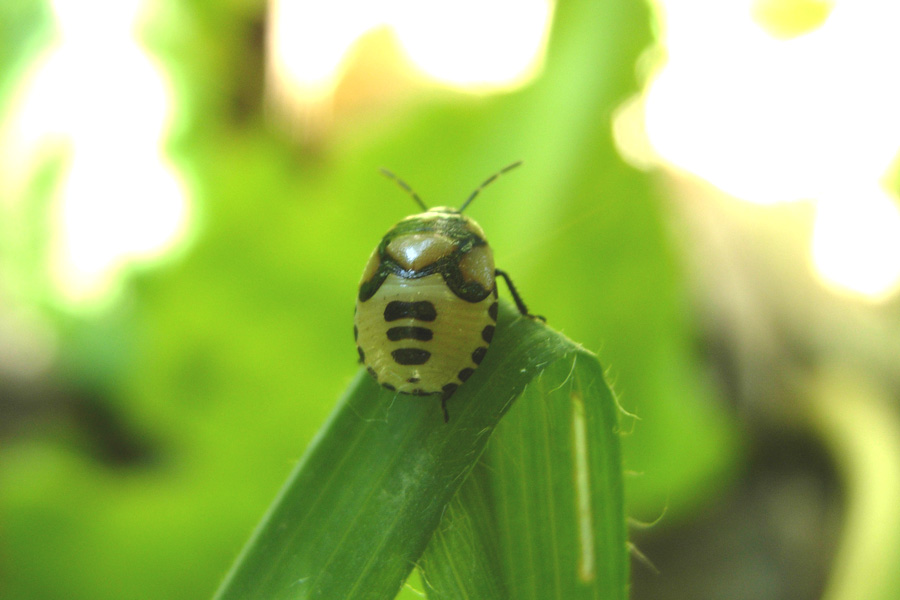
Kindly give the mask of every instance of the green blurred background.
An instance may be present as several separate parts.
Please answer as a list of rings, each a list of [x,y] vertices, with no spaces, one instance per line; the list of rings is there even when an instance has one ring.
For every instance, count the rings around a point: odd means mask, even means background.
[[[641,143],[622,139],[633,115],[621,107],[639,96],[657,69],[665,39],[661,6],[623,0],[558,2],[539,67],[513,84],[464,90],[415,72],[387,29],[373,30],[344,62],[341,79],[297,91],[273,66],[273,30],[308,32],[292,12],[258,0],[158,0],[142,3],[133,48],[128,33],[136,2],[0,2],[0,595],[4,600],[208,598],[357,368],[350,330],[354,297],[362,266],[384,232],[415,206],[376,170],[387,166],[411,184],[429,205],[457,205],[490,173],[519,158],[526,164],[488,189],[468,211],[489,235],[499,267],[509,271],[532,310],[600,356],[623,409],[623,439],[635,553],[634,598],[895,598],[900,596],[900,310],[893,290],[874,298],[825,286],[809,262],[815,210],[812,201],[763,205],[740,201],[664,161],[622,160]],[[797,40],[831,18],[827,1],[735,3],[764,34]],[[460,34],[458,44],[489,52],[519,22],[515,5],[502,9],[495,40]],[[67,49],[78,49],[46,71],[63,82],[55,87],[36,74]],[[155,107],[156,93],[166,115],[142,113],[139,100]],[[148,72],[147,91],[130,78]],[[414,579],[402,596],[418,598]]]

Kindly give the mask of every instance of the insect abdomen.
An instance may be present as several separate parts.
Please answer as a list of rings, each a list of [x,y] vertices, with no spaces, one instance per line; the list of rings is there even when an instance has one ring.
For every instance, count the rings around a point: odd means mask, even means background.
[[[361,359],[380,383],[389,389],[411,394],[450,394],[470,376],[483,358],[493,333],[497,309],[490,309],[497,302],[493,293],[480,302],[469,302],[458,297],[449,289],[439,273],[416,279],[406,279],[393,274],[389,275],[377,292],[366,301],[358,303],[356,316],[357,340]]]

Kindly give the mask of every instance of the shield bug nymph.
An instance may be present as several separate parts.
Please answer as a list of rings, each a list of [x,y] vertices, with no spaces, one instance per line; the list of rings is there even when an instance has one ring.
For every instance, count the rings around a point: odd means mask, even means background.
[[[477,187],[459,208],[441,207],[428,208],[411,187],[388,170],[381,171],[408,193],[424,212],[404,218],[386,234],[371,255],[361,279],[356,306],[354,330],[360,361],[384,388],[402,393],[423,396],[440,395],[445,422],[449,420],[446,403],[459,386],[468,380],[485,356],[492,340],[498,315],[497,276],[504,279],[521,314],[532,318],[506,272],[495,269],[493,255],[482,228],[463,212],[481,191],[501,175],[520,165],[520,160],[500,170]]]

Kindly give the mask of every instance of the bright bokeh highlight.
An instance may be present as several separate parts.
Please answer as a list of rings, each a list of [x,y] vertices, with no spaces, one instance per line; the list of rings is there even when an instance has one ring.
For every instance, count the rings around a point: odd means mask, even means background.
[[[269,80],[290,95],[312,102],[327,99],[334,90],[346,66],[346,59],[354,42],[362,35],[382,21],[377,2],[361,2],[353,0],[337,0],[326,2],[302,0],[270,0],[267,45]]]
[[[56,0],[53,5],[57,21],[57,41],[34,66],[22,87],[6,137],[0,167],[7,178],[28,177],[30,163],[39,160],[48,144],[66,148],[68,160],[56,203],[50,273],[62,297],[76,303],[101,299],[114,288],[123,268],[132,261],[159,256],[176,243],[185,232],[188,208],[185,193],[173,168],[164,157],[161,148],[172,105],[172,95],[165,80],[134,37],[140,6],[139,0]]]
[[[867,200],[892,163],[900,147],[900,78],[895,77],[900,47],[895,25],[900,22],[900,3],[866,0],[837,2],[819,27],[791,39],[776,39],[754,19],[754,1],[697,0],[687,1],[670,0],[659,3],[665,19],[666,63],[651,83],[644,104],[646,133],[653,148],[666,161],[702,177],[733,196],[759,204],[812,199],[821,203],[813,265],[828,284],[880,298],[900,281],[900,252],[871,261],[871,252],[856,252],[869,246],[873,239],[900,239],[900,224],[894,219],[874,220],[885,212]],[[838,224],[821,215],[834,214],[839,204],[846,219],[843,235],[823,232]]]
[[[399,3],[391,23],[402,45],[415,65],[429,76],[447,85],[464,89],[494,89],[520,85],[532,77],[541,63],[549,29],[551,8],[548,0],[458,0],[454,2],[441,3],[407,0]]]
[[[316,102],[328,97],[339,81],[357,39],[376,27],[390,27],[412,64],[427,78],[453,88],[474,91],[490,91],[515,87],[528,81],[540,67],[550,23],[551,9],[550,0],[460,0],[456,2],[422,2],[418,0],[336,0],[328,3],[311,0],[270,0],[269,68],[271,85],[297,93],[299,102]]]
[[[812,244],[813,264],[826,282],[877,300],[885,298],[897,292],[900,282],[900,213],[895,197],[890,196],[877,184],[867,189],[855,189],[822,197],[817,201]],[[852,201],[848,201],[848,195],[852,195]]]

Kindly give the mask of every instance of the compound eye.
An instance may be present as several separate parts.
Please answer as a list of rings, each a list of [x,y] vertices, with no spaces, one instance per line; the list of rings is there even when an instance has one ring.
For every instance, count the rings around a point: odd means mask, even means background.
[[[475,282],[479,283],[487,291],[494,289],[494,261],[491,249],[487,244],[481,246],[477,246],[463,256],[459,264],[460,271],[462,275],[463,279],[466,283]]]
[[[457,245],[454,240],[441,235],[430,232],[428,233],[416,233],[400,236],[388,243],[386,250],[388,255],[404,269],[414,271],[420,270],[453,253]]]

